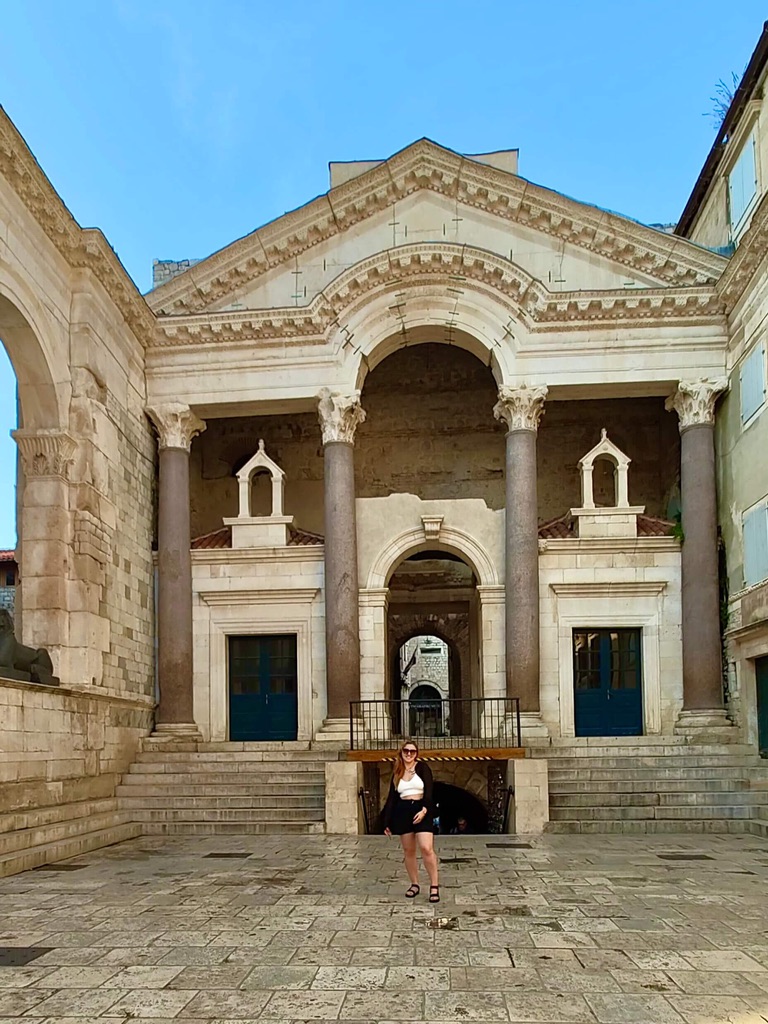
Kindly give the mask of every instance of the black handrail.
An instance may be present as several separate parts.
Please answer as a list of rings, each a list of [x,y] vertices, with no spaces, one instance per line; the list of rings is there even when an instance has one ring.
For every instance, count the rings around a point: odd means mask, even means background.
[[[514,786],[508,786],[505,803],[504,815],[503,817],[502,834],[507,834],[509,819],[509,809],[511,800],[514,795]]]
[[[351,701],[350,706],[350,749],[354,751],[376,751],[397,749],[406,738],[417,739],[422,747],[437,750],[484,748],[518,748],[522,747],[520,705],[519,699],[510,697],[483,698]]]
[[[361,802],[362,806],[363,817],[365,833],[366,835],[370,834],[370,829],[367,804],[366,799],[366,790],[361,786],[358,791],[358,796]]]

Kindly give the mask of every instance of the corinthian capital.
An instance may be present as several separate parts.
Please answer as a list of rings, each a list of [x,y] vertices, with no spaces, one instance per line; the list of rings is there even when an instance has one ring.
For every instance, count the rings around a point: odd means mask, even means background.
[[[146,407],[145,411],[157,430],[160,450],[167,448],[183,448],[189,453],[192,439],[206,429],[206,424],[194,414],[188,406],[182,403],[172,402],[159,405]]]
[[[691,382],[680,381],[676,392],[666,400],[665,406],[668,411],[674,410],[678,414],[680,431],[695,425],[712,425],[714,421],[714,408],[719,395],[728,390],[729,384],[726,377],[710,379],[704,378]]]
[[[334,442],[343,442],[354,444],[355,433],[358,426],[365,421],[366,415],[360,404],[360,391],[356,391],[349,395],[334,393],[327,388],[322,388],[318,395],[318,414],[321,427],[323,444]]]
[[[544,411],[544,401],[549,389],[544,385],[526,385],[514,386],[502,385],[499,390],[499,398],[493,410],[496,419],[505,422],[509,431],[520,430],[537,431],[541,417]]]
[[[43,476],[57,476],[66,480],[76,452],[77,443],[73,437],[64,431],[52,430],[30,430],[18,429],[11,433],[17,444],[25,475],[29,478]]]

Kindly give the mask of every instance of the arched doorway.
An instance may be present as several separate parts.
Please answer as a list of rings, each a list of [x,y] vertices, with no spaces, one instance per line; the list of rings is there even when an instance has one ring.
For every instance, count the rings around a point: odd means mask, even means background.
[[[0,549],[16,548],[16,447],[10,433],[18,427],[17,404],[17,388],[15,372],[0,336],[0,479],[3,483],[0,487]]]
[[[472,734],[471,698],[482,695],[482,683],[479,670],[480,621],[476,577],[471,567],[456,555],[441,550],[428,550],[411,554],[402,560],[390,577],[387,622],[389,672],[386,693],[388,700],[403,703],[395,724],[399,733],[426,739],[431,736],[454,737]]]

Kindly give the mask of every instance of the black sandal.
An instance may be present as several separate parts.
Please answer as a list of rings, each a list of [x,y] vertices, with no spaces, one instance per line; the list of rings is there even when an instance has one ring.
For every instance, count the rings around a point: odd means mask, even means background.
[[[428,899],[430,903],[435,903],[440,902],[439,885],[430,885],[430,891]]]
[[[420,890],[420,886],[414,882],[405,893],[406,898],[414,898],[419,895]]]

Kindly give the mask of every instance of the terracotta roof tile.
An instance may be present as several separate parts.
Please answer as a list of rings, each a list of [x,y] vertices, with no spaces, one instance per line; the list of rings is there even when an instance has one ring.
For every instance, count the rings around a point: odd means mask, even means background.
[[[539,537],[543,539],[555,539],[576,537],[573,520],[569,512],[562,516],[548,521],[538,526]],[[674,523],[661,518],[644,515],[637,515],[637,530],[638,536],[671,536],[674,527]]]
[[[0,562],[15,562],[15,550],[0,550]]]
[[[195,550],[208,549],[231,549],[231,527],[228,526],[191,540],[191,548]],[[288,546],[312,546],[324,544],[324,538],[320,535],[290,526]]]

